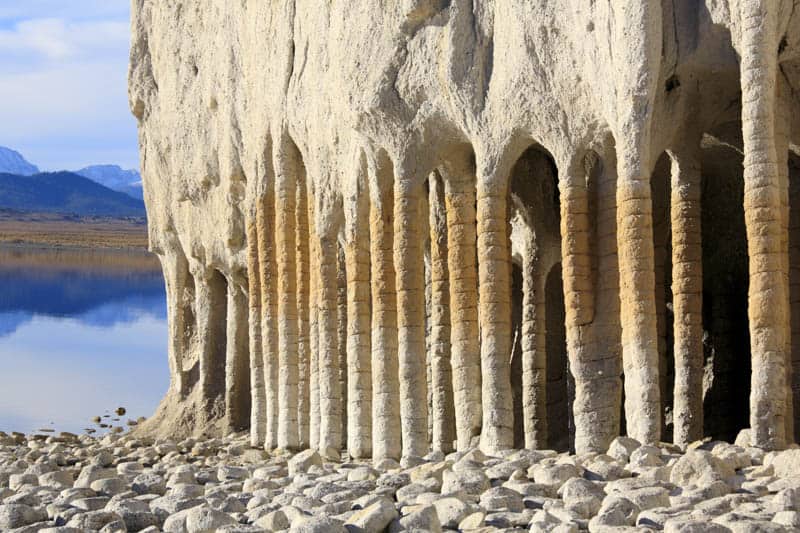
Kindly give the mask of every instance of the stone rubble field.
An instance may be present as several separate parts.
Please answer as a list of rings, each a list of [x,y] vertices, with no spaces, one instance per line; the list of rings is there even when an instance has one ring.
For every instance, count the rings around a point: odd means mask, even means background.
[[[218,439],[188,439],[181,441],[148,441],[129,435],[107,435],[100,438],[67,434],[46,437],[0,434],[0,531],[63,533],[85,531],[247,532],[270,531],[312,532],[489,531],[573,531],[771,532],[800,530],[800,449],[772,452],[715,441],[694,443],[685,454],[671,445],[643,446],[631,438],[615,438],[606,454],[572,455],[550,451],[512,450],[491,458],[476,450],[445,455],[436,451],[423,458],[371,462],[341,461],[332,449],[321,455],[314,451],[271,456],[250,446],[247,434]],[[748,439],[745,431],[737,441]]]

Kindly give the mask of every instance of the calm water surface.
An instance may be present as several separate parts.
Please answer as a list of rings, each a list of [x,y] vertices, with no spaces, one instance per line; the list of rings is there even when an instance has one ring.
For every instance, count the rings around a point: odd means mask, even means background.
[[[0,430],[30,432],[44,428],[76,432],[92,426],[91,417],[110,413],[121,405],[128,410],[122,420],[151,415],[168,386],[166,306],[163,279],[157,260],[145,253],[93,250],[48,250],[0,246]]]

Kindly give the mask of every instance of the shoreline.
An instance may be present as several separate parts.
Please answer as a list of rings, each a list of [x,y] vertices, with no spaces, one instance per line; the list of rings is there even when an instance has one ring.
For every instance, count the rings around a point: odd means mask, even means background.
[[[94,249],[125,250],[147,252],[148,244],[147,223],[145,218],[80,217],[69,215],[31,213],[16,213],[0,212],[0,245],[7,248],[30,249],[40,248],[51,249]]]

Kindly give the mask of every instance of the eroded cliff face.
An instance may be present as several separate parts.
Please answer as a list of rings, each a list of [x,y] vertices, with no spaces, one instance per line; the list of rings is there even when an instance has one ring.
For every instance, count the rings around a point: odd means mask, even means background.
[[[795,189],[800,145],[800,4],[791,0],[481,2],[469,0],[206,2],[134,0],[129,101],[139,124],[142,168],[152,250],[160,256],[167,281],[172,388],[143,431],[162,433],[224,432],[250,428],[254,446],[346,450],[354,457],[398,457],[479,444],[487,451],[519,446],[602,450],[621,432],[648,443],[667,438],[683,445],[706,434],[730,438],[749,426],[753,445],[779,449],[794,439],[793,366],[800,372],[800,310]]]

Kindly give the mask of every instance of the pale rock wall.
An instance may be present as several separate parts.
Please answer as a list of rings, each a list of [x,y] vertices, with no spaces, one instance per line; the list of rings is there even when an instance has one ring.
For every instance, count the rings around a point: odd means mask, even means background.
[[[749,421],[753,445],[781,449],[794,439],[792,369],[797,363],[794,261],[796,224],[791,214],[789,152],[800,152],[800,5],[794,0],[618,1],[614,2],[463,0],[229,2],[225,1],[133,0],[130,105],[138,123],[151,248],[162,260],[168,293],[171,387],[157,413],[140,431],[190,433],[251,429],[252,444],[285,448],[315,447],[332,456],[345,447],[352,457],[396,457],[474,446],[493,451],[522,442],[528,447],[549,446],[546,402],[548,387],[571,400],[570,445],[579,451],[601,451],[621,431],[649,444],[660,440],[665,429],[682,446],[704,434],[704,386],[711,381],[708,351],[719,361],[720,347],[704,345],[704,320],[720,318],[703,297],[705,231],[700,230],[704,185],[715,171],[700,164],[701,138],[743,154],[743,209],[747,234],[751,373]],[[568,365],[548,355],[546,316],[560,300],[545,291],[548,273],[561,271],[570,380],[547,381],[547,364]],[[650,185],[657,159],[666,151],[672,162],[669,199]],[[513,178],[518,160],[532,147],[544,155]],[[523,269],[522,289],[512,290],[512,262]],[[549,198],[521,195],[513,184],[520,181]],[[554,213],[549,221],[537,214],[537,204]],[[521,328],[511,326],[518,301]],[[515,355],[515,330],[523,352]]]

